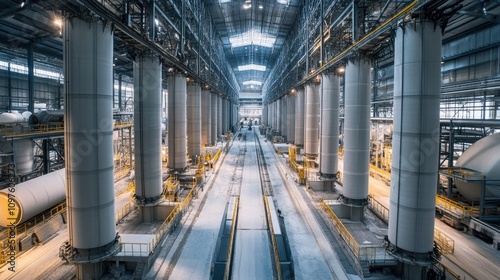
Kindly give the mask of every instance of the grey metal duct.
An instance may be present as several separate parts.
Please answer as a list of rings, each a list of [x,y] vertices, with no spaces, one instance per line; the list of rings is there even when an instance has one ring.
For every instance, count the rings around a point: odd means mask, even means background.
[[[201,122],[202,128],[202,144],[206,146],[210,145],[211,141],[211,94],[209,90],[202,90],[201,93]]]
[[[304,100],[305,102],[304,95],[304,88],[299,88],[297,91],[296,97],[295,110],[295,144],[298,146],[303,146],[304,144]]]
[[[424,254],[423,258],[428,260],[428,254],[433,252],[436,186],[438,177],[440,93],[441,75],[441,45],[442,33],[439,27],[433,23],[419,20],[397,30],[395,46],[394,83],[394,128],[392,146],[392,161],[389,227],[388,232],[389,242],[397,248],[408,252]],[[412,253],[412,258],[417,256]]]
[[[321,81],[321,142],[320,173],[327,177],[334,177],[338,170],[338,157],[339,135],[339,105],[340,83],[340,78],[332,74],[323,74]]]
[[[184,170],[187,166],[187,158],[186,135],[187,126],[186,105],[186,78],[183,74],[177,73],[169,76],[167,81],[168,91],[168,157],[168,168],[176,170]]]
[[[370,66],[370,62],[364,59],[360,58],[347,64],[345,74],[345,108],[344,131],[344,147],[343,196],[348,200],[343,203],[357,205],[365,205],[368,194],[369,164],[370,114],[370,87],[371,83]]]
[[[290,143],[294,143],[295,139],[295,101],[296,97],[293,93],[287,97],[287,103],[288,101],[287,108],[287,141]]]
[[[197,84],[187,85],[187,147],[187,151],[190,156],[201,155],[201,87]]]
[[[218,101],[218,97],[216,94],[212,94],[211,97],[211,144],[214,145],[217,143],[217,139],[218,133],[217,134],[218,120],[218,105],[217,107]]]
[[[305,112],[305,127],[304,146],[305,154],[309,156],[317,156],[319,152],[319,132],[320,104],[319,85],[315,83],[308,83],[305,87]]]
[[[64,115],[64,110],[52,110],[50,111],[42,111],[38,113],[32,114],[30,116],[28,120],[29,124],[32,125],[42,124],[57,123],[63,123]]]
[[[65,93],[65,123],[64,130],[67,188],[67,205],[69,244],[79,252],[76,257],[88,262],[94,259],[99,260],[115,251],[116,240],[114,191],[113,130],[113,118],[112,114],[113,102],[113,34],[111,25],[96,21],[87,22],[77,18],[67,18],[64,23],[63,34]],[[79,270],[77,274],[84,274],[83,278],[88,277],[87,273],[94,277],[93,273]]]
[[[217,137],[221,136],[224,132],[223,130],[222,115],[223,117],[222,108],[222,98],[221,96],[217,96]]]
[[[13,142],[14,159],[16,174],[24,174],[29,173],[33,171],[34,147],[32,139],[18,139]]]
[[[137,201],[141,204],[145,204],[153,202],[161,198],[162,190],[161,131],[161,106],[162,84],[162,68],[158,57],[146,54],[137,56],[133,64],[134,92],[134,138],[135,178],[135,194]]]

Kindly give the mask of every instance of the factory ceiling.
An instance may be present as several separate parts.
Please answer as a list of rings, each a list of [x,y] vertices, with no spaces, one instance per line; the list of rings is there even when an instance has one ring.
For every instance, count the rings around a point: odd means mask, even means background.
[[[155,0],[67,0],[0,0],[0,63],[10,62],[24,64],[32,48],[35,63],[60,70],[62,66],[62,16],[88,14],[104,17],[115,25],[115,74],[132,75],[132,60],[137,53],[150,49],[160,54],[167,69],[178,68],[189,76],[195,76],[203,84],[237,102],[239,92],[251,91],[260,92],[269,81],[282,83],[281,76],[287,77],[287,73],[273,75],[272,69],[284,69],[298,78],[280,88],[289,88],[312,72],[318,51],[313,46],[317,42],[318,14],[308,15],[307,10],[315,11],[324,6],[324,34],[328,35],[323,44],[324,61],[352,43],[350,24],[345,22],[351,21],[349,14],[343,21],[334,15],[344,15],[342,9],[348,10],[352,1],[286,0]],[[426,5],[445,14],[436,14],[437,17],[446,19],[445,41],[461,37],[467,32],[500,22],[500,0],[443,0],[429,1]],[[365,17],[365,34],[401,10],[411,1],[381,1],[359,1]],[[390,32],[385,32],[363,45],[365,49],[390,48]],[[299,52],[299,59],[289,71],[284,68],[289,61],[278,59],[283,52]],[[289,39],[306,35],[311,38],[292,41],[303,45],[310,41],[308,53],[302,46],[292,47]],[[310,69],[303,68],[308,55]],[[302,24],[307,26],[298,26],[297,22]]]

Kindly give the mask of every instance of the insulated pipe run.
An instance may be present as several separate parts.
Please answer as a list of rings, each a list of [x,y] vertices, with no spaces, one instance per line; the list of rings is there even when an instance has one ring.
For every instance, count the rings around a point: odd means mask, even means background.
[[[209,146],[211,142],[211,100],[212,96],[209,90],[202,90],[201,93],[201,112],[202,140],[202,144],[206,146]]]
[[[294,143],[295,139],[295,101],[296,97],[293,93],[287,97],[287,141],[290,143]]]
[[[138,56],[133,64],[134,86],[134,135],[135,177],[135,196],[139,204],[145,204],[152,203],[161,198],[162,190],[162,173],[161,150],[161,117],[162,71],[159,59],[155,56],[143,54]]]
[[[85,262],[99,261],[116,252],[117,238],[115,223],[114,184],[112,95],[113,89],[113,35],[111,25],[96,21],[87,22],[77,18],[65,19],[63,40],[65,96],[64,129],[67,188],[66,194],[69,242],[70,246],[79,251],[78,255],[73,255],[74,260],[78,259]],[[77,278],[101,277],[99,264],[95,262],[95,270],[85,271],[80,265],[77,271]]]
[[[218,96],[215,94],[211,94],[211,145],[216,145],[217,141],[217,137],[218,115],[218,105],[217,107],[218,101]]]
[[[320,104],[319,85],[315,83],[310,83],[305,86],[305,104],[306,102],[305,111],[305,137],[304,141],[305,153],[308,156],[317,156],[319,152],[319,130],[320,108]]]
[[[321,92],[322,96],[321,107],[321,145],[320,168],[320,173],[324,176],[330,178],[335,177],[338,171],[338,157],[339,135],[339,104],[340,82],[340,78],[332,74],[323,74],[321,81]]]
[[[201,87],[197,84],[191,84],[187,86],[187,138],[187,153],[192,157],[201,155]]]
[[[345,204],[357,205],[361,206],[366,205],[368,194],[369,164],[369,148],[370,126],[370,87],[371,83],[370,66],[370,62],[359,57],[356,61],[351,61],[347,64],[345,74],[345,108],[344,131],[344,166],[343,179],[344,183],[343,194]]]
[[[438,181],[439,131],[440,93],[441,49],[442,31],[434,23],[423,20],[408,24],[403,28],[398,28],[395,41],[394,114],[393,153],[391,173],[391,186],[389,227],[388,232],[389,242],[399,250],[415,253],[423,253],[425,258],[433,251],[436,185]]]
[[[178,73],[168,76],[167,84],[169,93],[168,94],[168,154],[168,166],[170,169],[183,171],[187,166],[187,161],[186,154],[187,156],[186,137],[187,125],[186,106],[187,108],[186,99],[186,77],[182,74]]]
[[[304,144],[304,92],[304,88],[299,88],[297,91],[295,105],[295,144],[298,146],[303,146]]]

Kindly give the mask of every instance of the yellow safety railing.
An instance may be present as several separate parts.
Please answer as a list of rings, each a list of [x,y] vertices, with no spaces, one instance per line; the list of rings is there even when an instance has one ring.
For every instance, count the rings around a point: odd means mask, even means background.
[[[281,279],[281,265],[279,257],[279,252],[277,246],[276,237],[275,239],[274,229],[271,216],[268,200],[266,196],[262,196],[265,204],[267,216],[269,230],[270,230],[273,247],[274,252],[275,256],[275,263],[277,271],[278,279],[279,280]]]
[[[118,210],[116,211],[115,216],[115,222],[117,223],[121,220],[127,215],[134,209],[135,200],[133,199],[131,199],[131,200]]]
[[[228,248],[226,258],[225,276],[224,279],[229,279],[229,272],[231,264],[230,260],[231,260],[232,251],[232,247],[235,229],[236,223],[236,218],[238,209],[239,201],[239,197],[240,196],[236,197],[235,202],[233,209],[232,222],[230,234],[228,244]]]
[[[177,216],[178,215],[187,208],[192,199],[195,188],[193,188],[182,202],[177,204],[155,233],[150,241],[146,243],[125,242],[121,242],[122,248],[128,248],[131,246],[138,246],[140,250],[138,253],[142,256],[151,254],[169,229]]]
[[[454,252],[454,240],[436,228],[434,230],[434,240],[437,244],[439,249],[442,254],[453,254]]]
[[[322,200],[320,203],[322,208],[330,218],[334,226],[337,230],[340,236],[346,243],[352,252],[356,257],[358,260],[360,256],[360,247],[359,245],[341,221],[326,202]]]
[[[436,199],[436,206],[437,206],[441,207],[450,212],[454,213],[458,215],[462,218],[465,218],[479,216],[479,208],[474,206],[468,206],[462,205],[446,197],[437,194]]]
[[[218,150],[214,156],[211,161],[213,165],[215,163],[216,163],[221,153],[221,149],[218,149]]]
[[[442,232],[435,228],[434,231],[434,240],[438,245],[439,250],[443,254],[454,253],[454,240]],[[389,219],[389,209],[383,205],[373,197],[373,194],[368,196],[369,205],[368,207],[380,218],[387,223]]]
[[[378,217],[386,223],[388,223],[389,219],[389,209],[383,205],[378,201],[371,195],[368,195],[368,208],[372,210]]]

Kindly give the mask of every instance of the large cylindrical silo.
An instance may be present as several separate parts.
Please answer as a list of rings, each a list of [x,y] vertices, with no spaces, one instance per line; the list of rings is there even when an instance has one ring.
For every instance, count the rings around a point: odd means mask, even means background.
[[[343,191],[343,203],[354,206],[363,206],[367,204],[368,191],[369,165],[370,109],[370,90],[371,82],[370,67],[370,62],[362,58],[358,58],[348,63],[346,67],[345,76],[345,107],[344,130],[344,148]],[[362,220],[362,211],[360,211],[361,217]]]
[[[212,96],[209,90],[202,90],[201,93],[201,110],[202,140],[202,144],[206,146],[210,145],[211,141],[211,98]]]
[[[218,125],[218,95],[216,94],[212,94],[211,97],[211,143],[212,145],[216,145],[218,138],[218,133],[217,129]]]
[[[69,243],[79,254],[71,256],[72,260],[81,264],[77,268],[77,278],[99,278],[104,272],[100,261],[119,250],[115,224],[114,183],[112,94],[113,90],[113,35],[111,25],[98,21],[89,22],[76,18],[67,18],[64,23],[63,43],[65,95],[64,130],[67,188],[67,206]]]
[[[303,146],[304,144],[304,92],[304,88],[299,88],[297,91],[296,97],[295,110],[295,144],[298,146]]]
[[[266,104],[264,104],[262,108],[262,112],[261,123],[265,126],[269,125],[268,124],[268,105]]]
[[[133,67],[134,89],[134,142],[135,172],[135,197],[140,204],[148,204],[156,201],[162,196],[162,172],[161,149],[161,106],[162,84],[162,68],[158,57],[150,55],[144,54],[136,57]]]
[[[432,22],[423,20],[418,20],[407,24],[404,28],[399,27],[396,34],[394,62],[394,128],[392,144],[391,191],[388,235],[390,244],[389,249],[402,261],[409,264],[410,269],[418,269],[417,265],[411,265],[417,262],[431,264],[434,240],[435,200],[438,178],[439,134],[440,95],[441,73],[441,45],[442,33],[440,27]],[[414,270],[410,270],[410,275],[418,275],[407,279],[417,279],[419,275]]]
[[[319,129],[320,107],[320,102],[319,85],[315,83],[308,83],[305,87],[305,125],[305,129],[304,150],[306,155],[314,157],[318,155],[319,151]]]
[[[458,159],[455,166],[481,172],[486,178],[484,194],[486,199],[491,198],[500,197],[500,157],[492,156],[493,155],[500,155],[500,132],[486,137],[478,141],[468,148]],[[482,187],[482,182],[467,182],[457,179],[453,180],[460,194],[468,201],[476,204],[480,201],[483,185]]]
[[[187,86],[187,146],[187,153],[191,156],[197,156],[201,155],[201,87],[197,84],[191,84]]]
[[[184,170],[187,166],[187,154],[186,135],[187,127],[186,104],[186,78],[183,74],[177,73],[168,76],[167,85],[169,93],[168,94],[168,153],[168,168],[175,170]]]
[[[287,141],[290,143],[294,143],[295,139],[295,98],[296,98],[295,94],[292,94],[287,97]]]
[[[11,207],[8,207],[8,202],[9,194],[13,194],[15,197],[13,198],[15,205],[15,215],[11,216],[5,215],[0,215],[0,227],[8,227],[11,222],[17,225],[26,221],[44,211],[51,208],[64,201],[66,197],[66,183],[65,170],[62,169],[19,184],[14,187],[15,191],[11,192],[7,189],[0,190],[0,209],[7,211]]]
[[[287,135],[287,125],[286,127],[287,121],[287,102],[286,97],[282,97],[280,100],[280,127],[281,135],[285,137],[286,139]]]
[[[338,170],[338,154],[339,132],[339,104],[340,78],[332,74],[323,74],[321,81],[321,143],[320,171],[323,176],[331,178],[335,176]]]
[[[229,129],[229,113],[228,100],[224,98],[222,100],[222,132],[224,133],[228,131]]]
[[[222,106],[222,96],[217,95],[217,135],[219,136],[223,134],[224,133],[223,128],[222,115],[223,117]]]

